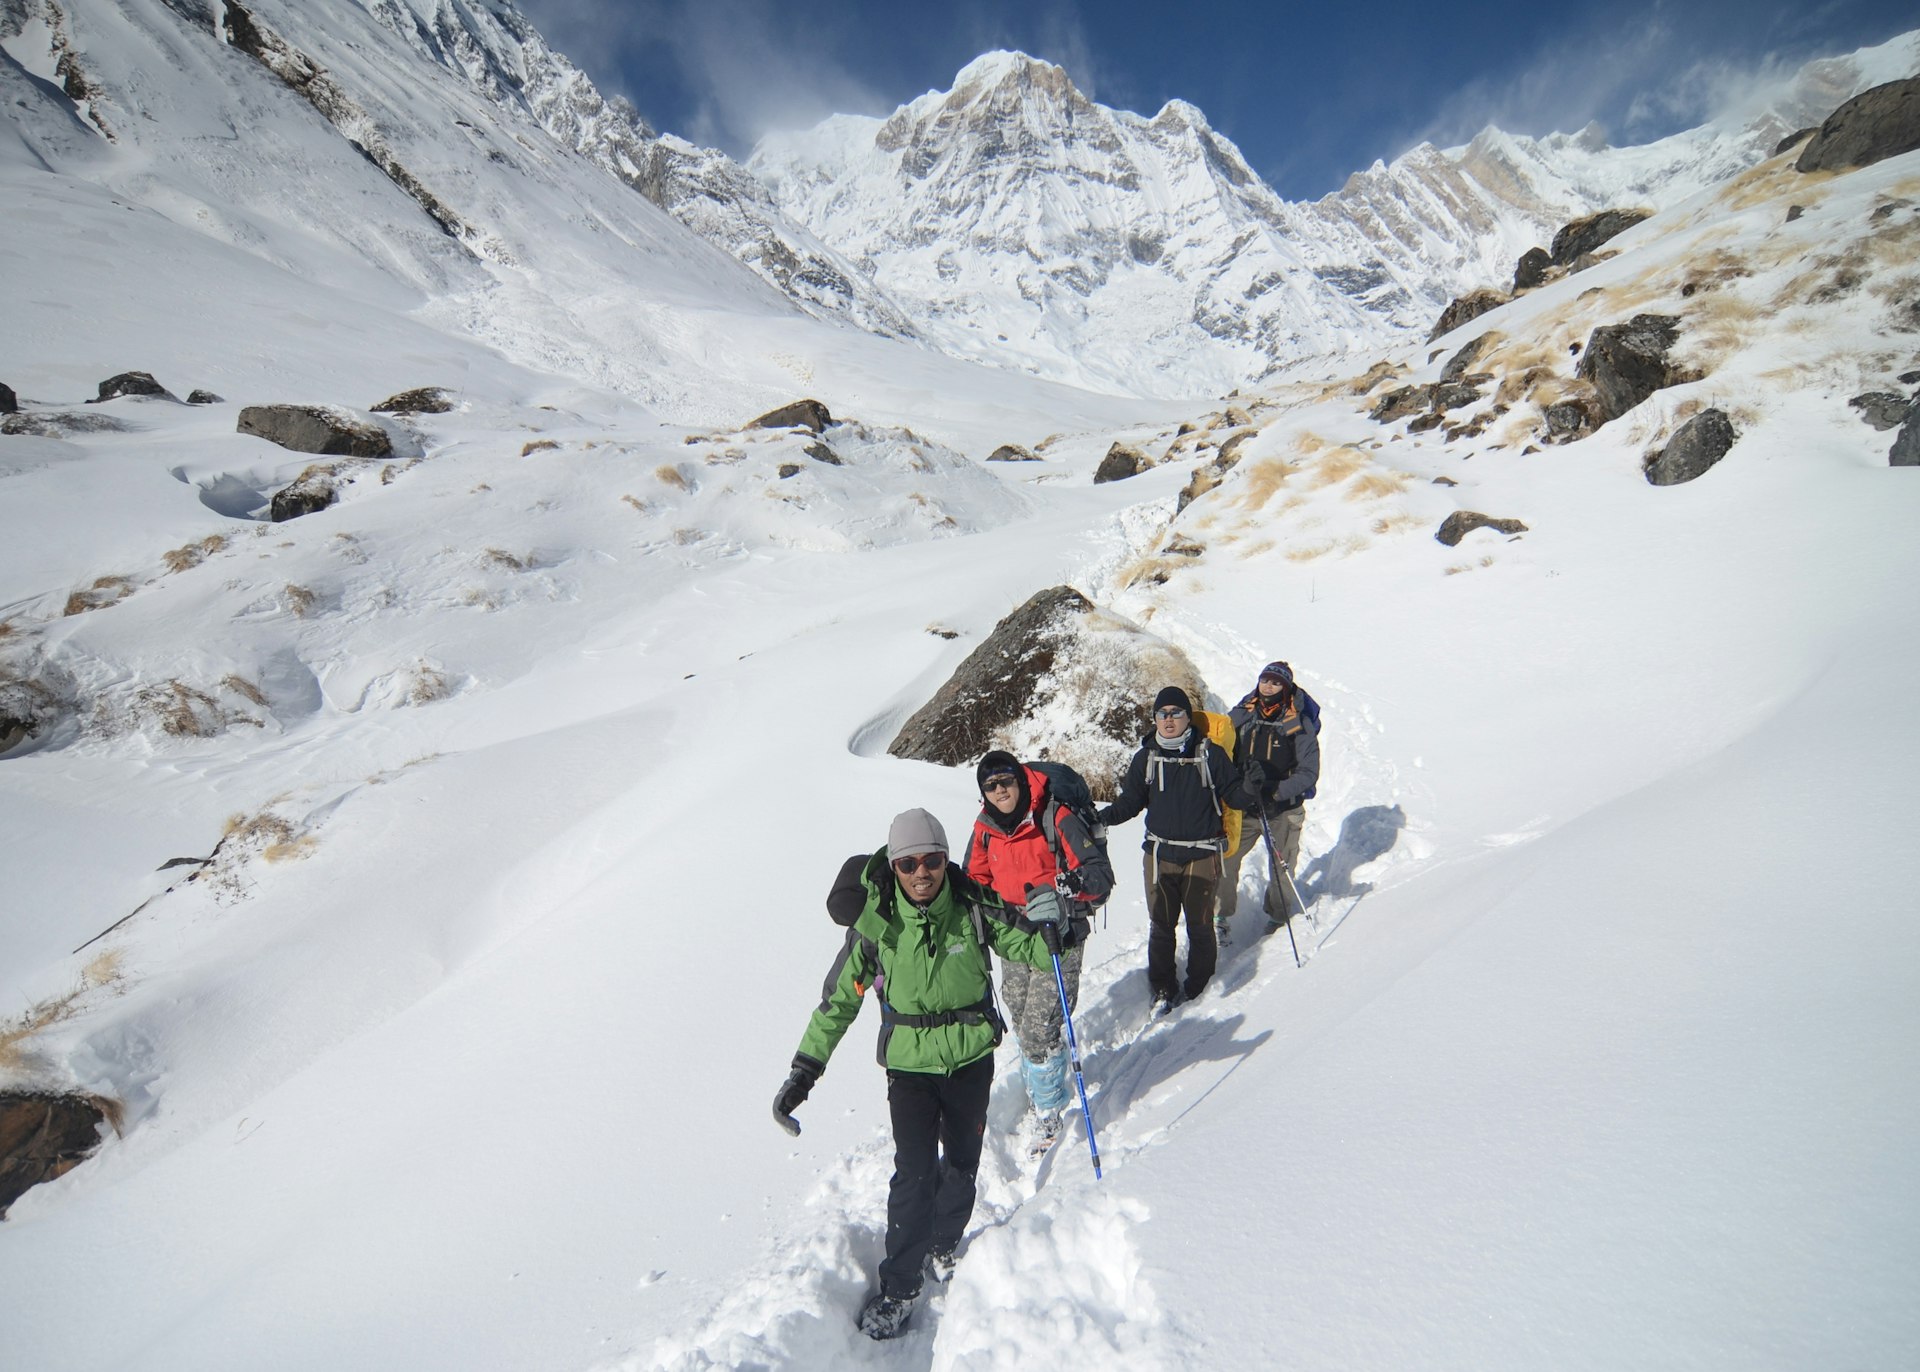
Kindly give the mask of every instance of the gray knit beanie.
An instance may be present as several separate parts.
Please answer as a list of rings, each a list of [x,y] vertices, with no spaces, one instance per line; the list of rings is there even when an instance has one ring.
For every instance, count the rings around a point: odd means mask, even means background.
[[[937,851],[943,853],[949,852],[947,837],[939,821],[926,809],[916,808],[903,812],[895,817],[890,827],[888,839],[888,859],[892,860]]]

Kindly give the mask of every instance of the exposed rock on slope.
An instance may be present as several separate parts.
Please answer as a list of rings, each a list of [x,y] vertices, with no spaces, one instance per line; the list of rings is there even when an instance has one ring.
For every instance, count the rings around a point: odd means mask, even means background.
[[[1098,798],[1108,798],[1140,735],[1148,728],[1151,698],[1162,685],[1180,684],[1196,702],[1206,697],[1198,672],[1177,649],[1094,605],[1074,589],[1062,585],[1039,593],[1006,617],[902,729],[889,748],[890,754],[956,766],[970,765],[992,747],[1005,747],[1023,758],[1050,757],[1080,769]]]
[[[1834,111],[1814,134],[1794,165],[1800,172],[1839,170],[1867,165],[1920,147],[1920,74],[1907,79],[1878,86],[1851,99]]]
[[[1677,431],[1665,448],[1649,456],[1646,465],[1647,481],[1656,486],[1678,485],[1696,479],[1720,461],[1733,446],[1738,436],[1728,416],[1718,408],[1709,408],[1691,418]]]

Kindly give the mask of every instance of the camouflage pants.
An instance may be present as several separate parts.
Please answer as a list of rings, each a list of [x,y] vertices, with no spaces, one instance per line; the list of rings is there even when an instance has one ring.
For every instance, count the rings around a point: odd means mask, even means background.
[[[1224,856],[1224,869],[1218,900],[1216,919],[1223,922],[1235,914],[1242,861],[1253,849],[1266,847],[1259,814],[1250,811],[1243,818],[1238,845]],[[1304,805],[1268,815],[1276,855],[1290,877],[1297,867],[1304,820]],[[1262,905],[1269,918],[1279,919],[1287,904],[1287,888],[1269,863],[1269,879]]]
[[[1044,968],[1003,959],[1001,990],[1003,1009],[1024,1057],[1037,1064],[1051,1058],[1063,1045],[1063,1015],[1051,962]],[[1077,945],[1062,952],[1060,961],[1070,1007],[1077,1006],[1077,991],[1082,959],[1082,947]]]

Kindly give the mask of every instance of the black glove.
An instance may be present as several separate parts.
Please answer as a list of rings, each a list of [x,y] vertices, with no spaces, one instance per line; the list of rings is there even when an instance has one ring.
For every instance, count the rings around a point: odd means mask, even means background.
[[[1084,942],[1091,929],[1091,922],[1083,916],[1076,916],[1062,923],[1060,941],[1062,949],[1070,949]]]
[[[789,1074],[776,1096],[773,1105],[773,1112],[776,1122],[791,1135],[798,1136],[801,1130],[797,1121],[792,1118],[792,1112],[808,1098],[812,1088],[824,1071],[824,1064],[804,1054],[796,1054]]]
[[[1062,894],[1070,897],[1084,894],[1084,878],[1082,872],[1076,869],[1059,871],[1055,879],[1055,887]]]
[[[1258,761],[1249,760],[1242,768],[1242,784],[1246,794],[1258,797],[1265,792],[1269,784],[1268,774],[1263,764]]]

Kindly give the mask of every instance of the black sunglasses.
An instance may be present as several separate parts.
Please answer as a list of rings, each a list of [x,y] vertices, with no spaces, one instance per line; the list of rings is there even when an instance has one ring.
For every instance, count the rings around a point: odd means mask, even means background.
[[[983,793],[1004,789],[1018,789],[1018,780],[1013,774],[1001,774],[986,779],[982,784]]]
[[[893,860],[891,864],[895,871],[904,876],[914,875],[923,868],[930,874],[935,874],[943,870],[948,860],[947,854],[939,852],[932,852],[921,855],[911,856]]]

